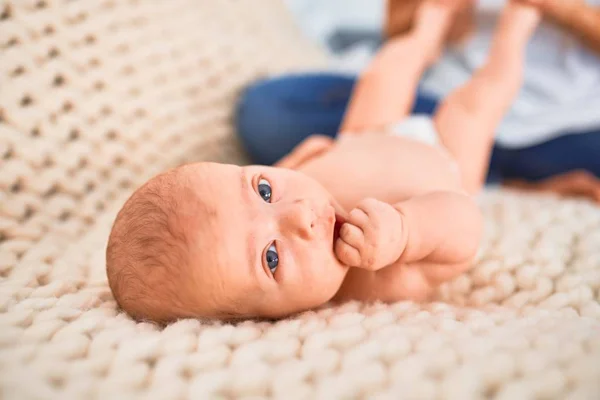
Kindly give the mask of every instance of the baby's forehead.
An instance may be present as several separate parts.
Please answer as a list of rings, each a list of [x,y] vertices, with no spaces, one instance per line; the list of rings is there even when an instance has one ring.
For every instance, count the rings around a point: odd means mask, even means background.
[[[222,249],[237,248],[243,244],[248,233],[249,214],[248,207],[249,194],[245,175],[241,167],[229,165],[207,164],[188,169],[183,177],[186,181],[185,189],[181,194],[182,202],[179,212],[182,223],[190,224],[190,229],[195,232],[200,247],[204,248],[208,246],[212,248],[212,253],[220,253]]]
[[[219,301],[237,296],[246,291],[251,291],[253,287],[251,256],[248,249],[248,240],[250,225],[244,223],[238,219],[229,219],[230,214],[218,211],[203,223],[199,224],[193,254],[193,268],[197,269],[203,286],[209,284],[215,291],[214,296],[219,298]]]
[[[213,262],[225,267],[231,262],[239,263],[243,260],[242,255],[247,253],[246,244],[252,229],[252,224],[245,206],[240,196],[236,198],[232,195],[223,197],[217,192],[211,192],[208,198],[203,198],[203,204],[189,217],[194,219],[193,228],[196,233],[195,241],[204,254],[214,258]]]
[[[177,178],[182,189],[177,193],[173,193],[173,196],[181,197],[186,204],[184,206],[193,213],[201,211],[205,216],[209,216],[213,218],[223,218],[235,211],[240,206],[243,195],[240,189],[241,184],[239,168],[227,168],[231,166],[215,167],[200,166],[197,168],[191,169],[180,174]]]

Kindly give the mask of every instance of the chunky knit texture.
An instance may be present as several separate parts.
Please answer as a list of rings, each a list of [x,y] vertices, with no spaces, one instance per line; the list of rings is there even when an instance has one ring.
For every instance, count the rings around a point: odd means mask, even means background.
[[[588,203],[544,197],[526,197],[508,192],[487,192],[480,198],[488,223],[480,258],[472,271],[440,289],[437,303],[420,305],[412,303],[362,305],[355,303],[308,312],[279,322],[249,322],[233,325],[186,320],[161,328],[149,323],[137,323],[118,311],[106,281],[104,252],[111,223],[121,205],[134,188],[161,170],[184,162],[202,160],[246,161],[233,136],[230,120],[237,93],[246,83],[263,75],[324,65],[324,56],[301,37],[278,0],[4,0],[0,8],[0,399],[175,399],[238,398],[324,399],[347,398],[392,399],[600,399],[600,209]]]

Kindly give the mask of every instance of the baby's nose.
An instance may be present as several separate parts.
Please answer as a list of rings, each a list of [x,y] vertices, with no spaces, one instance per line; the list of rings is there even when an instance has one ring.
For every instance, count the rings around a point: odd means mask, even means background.
[[[281,220],[283,230],[300,236],[305,239],[311,239],[313,235],[316,219],[316,215],[309,201],[303,199],[299,199],[286,205]]]

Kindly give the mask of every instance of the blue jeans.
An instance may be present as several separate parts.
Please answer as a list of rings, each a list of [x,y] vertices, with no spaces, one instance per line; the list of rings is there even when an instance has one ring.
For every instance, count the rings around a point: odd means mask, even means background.
[[[236,127],[243,145],[255,163],[267,165],[271,165],[288,153],[303,140],[312,134],[317,133],[335,137],[338,131],[356,79],[349,76],[326,73],[310,73],[306,74],[284,76],[255,83],[246,89],[238,104],[236,115]],[[518,179],[537,180],[576,169],[585,169],[600,177],[600,127],[593,131],[571,135],[567,132],[556,138],[535,146],[516,149],[509,149],[496,145],[493,149],[488,177],[488,182],[497,182],[503,179]],[[419,92],[412,113],[433,115],[439,100]]]

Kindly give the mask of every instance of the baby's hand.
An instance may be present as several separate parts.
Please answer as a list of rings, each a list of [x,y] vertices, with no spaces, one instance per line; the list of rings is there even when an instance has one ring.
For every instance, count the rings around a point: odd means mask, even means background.
[[[339,236],[335,245],[335,251],[338,258],[341,262],[349,266],[362,268],[375,271],[391,264],[398,260],[402,253],[403,222],[400,213],[390,204],[373,199],[365,199],[354,209],[350,212],[348,221],[342,225]]]

